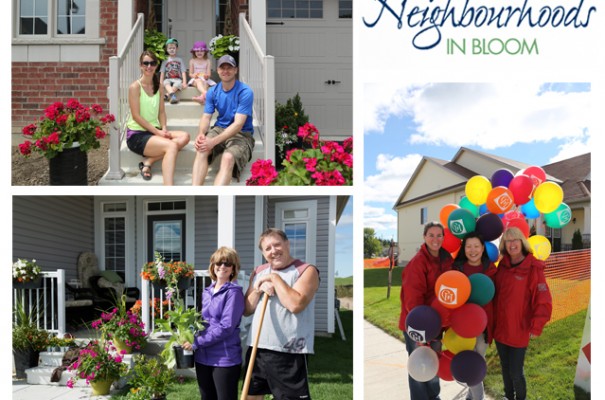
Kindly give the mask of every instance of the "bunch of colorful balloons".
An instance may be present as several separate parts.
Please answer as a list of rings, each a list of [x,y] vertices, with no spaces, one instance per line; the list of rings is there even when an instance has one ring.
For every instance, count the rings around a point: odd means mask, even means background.
[[[475,231],[481,234],[486,242],[486,250],[491,261],[496,262],[499,255],[496,242],[507,227],[517,227],[524,233],[533,249],[535,257],[545,261],[551,253],[551,244],[543,235],[534,235],[530,237],[530,227],[525,219],[536,219],[542,215],[546,226],[553,228],[561,228],[570,222],[572,215],[570,207],[563,202],[563,190],[556,182],[546,181],[546,175],[542,167],[532,166],[520,171],[515,175],[507,169],[500,169],[494,172],[490,179],[480,175],[475,176],[468,180],[465,187],[465,197],[457,204],[448,204],[440,210],[440,221],[446,227],[443,248],[455,256],[460,248],[461,240],[467,233]]]
[[[487,254],[492,262],[497,262],[499,258],[498,242],[504,230],[510,227],[518,227],[528,239],[537,259],[546,260],[551,252],[551,245],[547,238],[541,235],[530,236],[530,227],[525,219],[535,219],[542,215],[546,225],[552,228],[561,228],[571,221],[571,209],[563,200],[563,191],[557,183],[546,181],[546,174],[542,168],[533,166],[520,171],[515,175],[507,169],[500,169],[494,172],[490,179],[477,175],[468,180],[465,187],[465,195],[458,204],[447,204],[440,211],[440,220],[445,228],[443,247],[455,257],[461,246],[462,237],[471,232],[480,233],[485,241]],[[443,332],[442,342],[444,349],[438,354],[428,346],[420,346],[409,355],[408,362],[408,374],[417,381],[428,381],[437,376],[445,380],[455,380],[472,387],[484,379],[487,369],[485,361],[481,355],[474,351],[477,336],[482,335],[487,325],[487,316],[483,307],[492,300],[495,290],[492,280],[480,272],[469,277],[459,271],[451,270],[440,275],[435,286],[436,299],[430,306],[422,305],[411,310],[406,319],[406,332],[416,342],[429,344]]]
[[[481,273],[474,274],[468,277],[460,271],[452,270],[444,273],[437,279],[435,286],[436,297],[431,306],[421,305],[411,310],[406,319],[406,331],[413,340],[422,343],[429,343],[437,338],[445,328],[442,340],[444,349],[439,354],[427,346],[420,346],[411,353],[408,359],[408,372],[415,380],[425,382],[437,376],[445,380],[456,380],[471,387],[481,382],[486,375],[487,367],[484,358],[474,351],[477,336],[482,335],[486,328],[488,320],[483,306],[491,301],[495,292],[494,284],[490,278]]]

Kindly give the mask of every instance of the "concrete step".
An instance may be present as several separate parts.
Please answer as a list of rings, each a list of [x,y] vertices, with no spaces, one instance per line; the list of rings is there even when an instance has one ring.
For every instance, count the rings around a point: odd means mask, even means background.
[[[168,129],[189,132],[191,140],[188,145],[184,147],[177,157],[175,176],[175,185],[191,185],[192,179],[192,169],[195,156],[195,150],[193,144],[199,130],[199,122],[203,112],[203,106],[191,100],[193,96],[199,96],[198,89],[189,87],[177,93],[177,97],[182,100],[176,104],[165,103]],[[163,185],[161,162],[156,162],[152,169],[152,179],[148,181],[142,179],[138,166],[142,160],[140,156],[129,150],[124,140],[120,150],[120,163],[125,175],[121,180],[110,180],[103,176],[98,185]],[[255,120],[255,146],[251,160],[246,166],[239,181],[232,180],[231,185],[245,185],[245,181],[250,177],[250,166],[254,161],[264,158],[264,146],[257,132],[258,126]],[[204,185],[212,185],[220,164],[220,158],[217,158],[210,167]],[[216,119],[216,113],[211,122],[212,126]]]

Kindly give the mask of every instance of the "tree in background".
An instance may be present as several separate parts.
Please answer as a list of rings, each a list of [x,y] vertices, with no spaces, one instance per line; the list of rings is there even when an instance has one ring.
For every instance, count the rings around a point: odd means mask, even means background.
[[[372,258],[381,255],[383,250],[383,247],[380,239],[375,236],[376,231],[372,228],[364,228],[364,258]]]
[[[583,248],[583,242],[582,235],[579,229],[575,229],[572,239],[572,250],[584,249]]]

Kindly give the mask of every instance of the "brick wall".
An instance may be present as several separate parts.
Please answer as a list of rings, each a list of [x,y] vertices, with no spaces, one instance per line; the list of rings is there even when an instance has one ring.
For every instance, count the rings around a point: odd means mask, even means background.
[[[47,106],[56,101],[61,101],[65,102],[71,98],[77,99],[85,105],[96,103],[101,105],[106,112],[108,110],[107,89],[109,78],[109,57],[117,55],[117,0],[102,0],[100,4],[100,37],[105,38],[106,43],[100,47],[100,62],[55,62],[12,62],[12,132],[19,132],[23,126],[30,124],[43,115],[43,111]]]

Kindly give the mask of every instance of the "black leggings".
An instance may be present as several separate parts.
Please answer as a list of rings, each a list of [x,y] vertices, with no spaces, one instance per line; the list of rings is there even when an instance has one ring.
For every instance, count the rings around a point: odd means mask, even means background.
[[[203,365],[196,362],[195,365],[198,384],[202,400],[238,400],[238,386],[241,370],[241,364],[229,367],[216,367]]]

